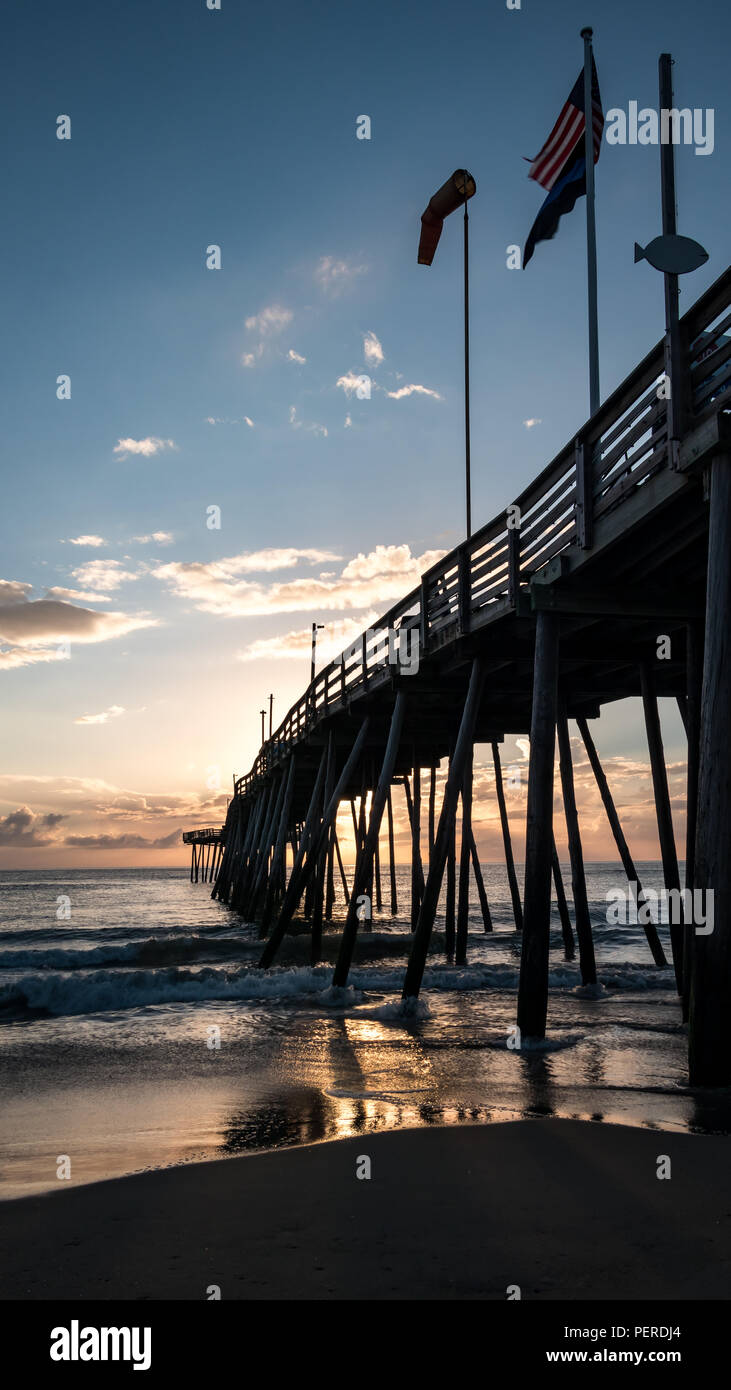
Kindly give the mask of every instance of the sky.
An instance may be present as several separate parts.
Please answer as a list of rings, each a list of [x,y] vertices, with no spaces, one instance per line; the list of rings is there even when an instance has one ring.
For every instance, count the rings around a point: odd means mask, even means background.
[[[581,27],[592,23],[603,108],[657,107],[657,56],[673,53],[676,105],[715,110],[713,154],[677,148],[678,229],[709,249],[709,263],[680,282],[684,309],[726,268],[729,218],[729,108],[726,94],[731,12],[719,3],[652,0],[605,5],[459,0],[447,6],[259,3],[147,0],[42,4],[15,9],[7,27],[9,61],[1,103],[6,138],[3,380],[6,400],[0,562],[0,868],[184,863],[180,829],[222,820],[233,774],[247,771],[260,745],[260,710],[274,693],[275,727],[309,681],[309,624],[320,621],[323,661],[416,584],[420,571],[463,537],[462,235],[458,217],[447,222],[432,268],[416,265],[421,212],[454,167],[468,167],[478,184],[471,212],[472,487],[475,528],[502,511],[588,416],[584,199],[523,271],[507,268],[509,246],[523,245],[544,193],[526,174],[582,67]],[[663,279],[632,252],[660,232],[659,148],[603,144],[596,175],[601,387],[606,397],[662,334]],[[633,700],[607,709],[594,733],[640,857],[657,857],[641,708]],[[676,709],[661,702],[678,834],[682,835],[684,742]],[[612,857],[582,763],[578,766],[588,855]],[[476,813],[484,856],[498,858],[492,803]],[[524,805],[515,791],[514,820],[519,847]],[[367,373],[371,398],[358,399],[353,382]],[[57,139],[59,116],[69,117],[71,139]],[[370,117],[370,139],[357,138],[361,116]],[[525,760],[511,739],[503,759]]]

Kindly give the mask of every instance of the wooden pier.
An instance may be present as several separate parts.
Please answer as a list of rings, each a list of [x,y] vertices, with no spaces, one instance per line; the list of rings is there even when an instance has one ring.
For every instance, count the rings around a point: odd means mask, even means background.
[[[189,831],[183,833],[183,842],[191,845],[191,861],[190,878],[191,882],[215,882],[222,857],[226,834],[225,826],[218,828],[202,828]]]
[[[183,838],[201,851],[217,835],[214,895],[261,924],[263,967],[271,965],[297,911],[310,922],[313,961],[319,960],[323,928],[340,882],[348,905],[332,982],[345,986],[357,936],[382,904],[383,822],[387,817],[390,888],[387,911],[397,911],[393,856],[393,797],[403,790],[412,830],[411,934],[403,991],[407,1009],[418,997],[445,874],[447,950],[460,962],[466,960],[468,879],[476,872],[485,930],[492,926],[472,833],[472,767],[474,743],[491,745],[516,930],[523,932],[517,1019],[522,1037],[543,1038],[548,1018],[548,957],[552,874],[556,883],[566,956],[577,950],[582,981],[591,986],[596,973],[572,765],[569,721],[577,720],[628,881],[638,879],[589,727],[607,703],[636,695],[643,702],[666,889],[680,888],[657,697],[677,698],[688,736],[688,827],[685,886],[714,895],[714,930],[700,935],[691,921],[671,929],[674,977],[689,1020],[690,1077],[695,1084],[731,1085],[731,650],[731,430],[725,408],[731,405],[731,268],[681,319],[682,355],[669,403],[662,340],[513,504],[423,575],[421,583],[342,656],[322,669],[261,750],[249,774],[237,780],[223,831],[191,831]],[[524,897],[520,900],[504,799],[499,746],[506,734],[530,735]],[[556,739],[570,853],[576,948],[552,833]],[[336,813],[351,802],[357,854],[352,884],[345,879],[336,832]],[[418,643],[418,667],[393,661],[397,641]],[[666,963],[655,926],[647,922],[648,962]],[[441,805],[436,807],[436,767],[447,765]],[[460,803],[461,844],[455,843]]]

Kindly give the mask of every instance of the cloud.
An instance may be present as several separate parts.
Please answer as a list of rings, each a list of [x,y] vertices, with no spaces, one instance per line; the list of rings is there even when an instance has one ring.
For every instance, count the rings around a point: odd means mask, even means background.
[[[306,364],[307,358],[299,354],[295,350],[290,348],[287,354],[288,361],[289,360],[299,364]]]
[[[384,358],[384,352],[381,344],[374,332],[370,331],[364,335],[364,353],[365,359],[370,365],[377,366],[383,362]]]
[[[99,725],[106,724],[110,718],[115,718],[120,716],[125,713],[124,707],[113,705],[106,710],[97,714],[85,714],[74,720],[74,723],[78,725]]]
[[[221,417],[207,417],[205,422],[213,426],[223,423],[226,424],[234,424],[245,423],[248,427],[253,428],[254,424],[253,420],[247,416],[235,418]]]
[[[214,562],[173,562],[152,571],[176,596],[193,602],[197,610],[223,616],[248,616],[305,611],[336,611],[379,607],[405,596],[418,582],[421,574],[446,553],[441,550],[428,551],[420,556],[413,556],[408,545],[378,546],[367,554],[360,553],[346,564],[340,574],[331,579],[303,576],[287,582],[278,581],[267,585],[260,580],[251,582],[238,577],[253,570],[252,557],[245,555]],[[318,553],[323,563],[336,558],[324,552],[289,552],[303,556]]]
[[[149,839],[139,834],[132,833],[85,835],[68,835],[63,842],[64,846],[89,850],[169,849],[179,845],[181,841],[182,829],[176,829],[166,836]]]
[[[324,254],[320,259],[314,273],[315,279],[324,293],[335,296],[339,294],[358,277],[367,272],[368,268],[365,264],[358,265],[343,259],[338,259]]]
[[[109,603],[110,599],[108,594],[98,593],[91,591],[55,586],[47,590],[44,597],[48,599],[85,603]]]
[[[152,435],[139,440],[131,438],[120,439],[112,452],[124,458],[131,454],[151,457],[166,449],[177,449],[178,447],[172,439],[163,439]]]
[[[83,644],[105,641],[139,629],[157,625],[157,621],[145,613],[99,612],[54,598],[30,599],[32,585],[0,580],[0,645],[0,669],[11,669],[37,663],[68,659],[69,651],[58,646],[72,642]]]
[[[417,394],[433,397],[434,399],[441,400],[444,398],[436,391],[419,384],[411,384],[399,388],[394,391],[387,391],[386,394],[391,399],[399,400]]]
[[[73,577],[83,584],[89,585],[91,589],[106,592],[118,589],[123,583],[136,580],[138,575],[123,568],[121,562],[114,560],[98,560],[87,562],[76,569],[72,570]]]
[[[297,419],[296,406],[290,405],[288,414],[289,422],[293,429],[304,429],[322,437],[328,437],[328,432],[327,427],[318,423],[314,422],[301,421]]]
[[[70,538],[68,543],[76,546],[99,547],[105,546],[107,543],[103,538],[95,535],[83,535],[76,538]]]
[[[338,378],[335,384],[337,388],[342,388],[346,396],[349,397],[354,393],[361,383],[364,375],[349,371]]]
[[[22,799],[44,810],[64,805],[64,820],[71,816],[138,823],[164,819],[203,821],[210,816],[212,824],[226,807],[227,796],[225,789],[216,791],[208,789],[184,794],[139,792],[117,786],[102,779],[64,776],[40,776],[29,774],[0,774],[0,800],[13,805]]]
[[[0,847],[29,848],[46,846],[54,842],[54,837],[46,832],[54,830],[64,818],[62,814],[50,813],[41,816],[37,815],[27,806],[22,806],[4,817],[0,817]]]
[[[310,659],[312,636],[311,625],[269,638],[256,639],[236,655],[241,662],[250,662],[263,659]],[[364,629],[376,623],[379,616],[378,610],[374,610],[358,618],[346,619],[326,624],[324,630],[318,633],[317,650],[318,660],[324,663],[331,661],[356,639]]]
[[[347,414],[345,418],[344,424],[344,428],[348,428],[352,427],[352,419],[350,415],[351,414]]]
[[[257,314],[248,317],[245,321],[246,331],[259,333],[259,341],[252,349],[244,352],[241,357],[242,366],[252,368],[263,358],[267,347],[291,322],[293,318],[292,312],[280,305],[275,304],[266,307]]]
[[[174,539],[173,534],[165,531],[157,531],[147,535],[137,536],[132,538],[133,542],[141,544],[149,544],[153,542],[159,545],[167,545],[172,543]]]
[[[264,308],[259,314],[248,317],[244,322],[248,331],[256,331],[263,337],[273,336],[281,332],[293,319],[293,312],[277,304]]]
[[[532,428],[538,424],[542,423],[541,418],[530,418],[523,421],[523,425],[528,429]]]

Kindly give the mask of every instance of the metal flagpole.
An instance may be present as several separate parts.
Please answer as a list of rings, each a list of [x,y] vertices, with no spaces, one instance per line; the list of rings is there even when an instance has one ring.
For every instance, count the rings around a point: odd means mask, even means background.
[[[589,338],[590,410],[592,416],[599,408],[600,400],[597,302],[597,275],[594,174],[592,78],[593,74],[592,29],[588,27],[580,31],[584,42],[584,88],[587,244]]]
[[[678,275],[667,271],[664,275],[666,328],[665,349],[665,372],[670,385],[670,397],[668,401],[668,439],[671,451],[671,466],[676,466],[672,454],[674,441],[679,439],[681,426],[680,413],[681,358]],[[675,236],[677,232],[674,151],[673,143],[669,140],[660,143],[661,167],[662,226],[663,235]],[[673,109],[672,66],[673,61],[670,54],[664,53],[659,57],[659,83],[660,119],[662,124],[662,111]]]
[[[471,471],[470,448],[470,394],[469,371],[469,248],[468,228],[469,227],[467,181],[465,177],[464,222],[464,295],[465,377],[465,455],[466,477],[466,533],[468,540],[471,536]]]

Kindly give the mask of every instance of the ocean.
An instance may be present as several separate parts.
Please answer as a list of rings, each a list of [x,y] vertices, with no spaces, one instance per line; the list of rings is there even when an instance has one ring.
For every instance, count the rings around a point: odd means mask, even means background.
[[[325,962],[312,968],[307,934],[287,937],[275,969],[258,970],[258,929],[210,897],[210,885],[192,885],[185,869],[4,871],[0,877],[0,1196],[10,1197],[57,1189],[64,1170],[75,1184],[161,1167],[402,1127],[487,1123],[549,1115],[677,1130],[727,1133],[731,1127],[729,1092],[693,1092],[687,1085],[685,1036],[671,968],[655,968],[641,926],[607,924],[607,892],[626,886],[622,870],[610,864],[586,865],[601,994],[593,999],[581,991],[577,962],[565,962],[556,907],[551,931],[549,1035],[543,1048],[510,1050],[505,1043],[515,1020],[520,938],[514,930],[504,867],[483,865],[495,930],[485,934],[477,900],[471,905],[467,967],[456,967],[445,958],[443,932],[434,933],[418,1014],[407,1019],[400,1014],[407,919],[383,912],[364,933],[346,991],[332,991],[331,977],[343,905],[324,939]],[[661,889],[661,865],[638,864],[642,885]],[[400,907],[408,909],[408,869],[398,869]],[[660,937],[670,959],[668,927],[659,926]]]

